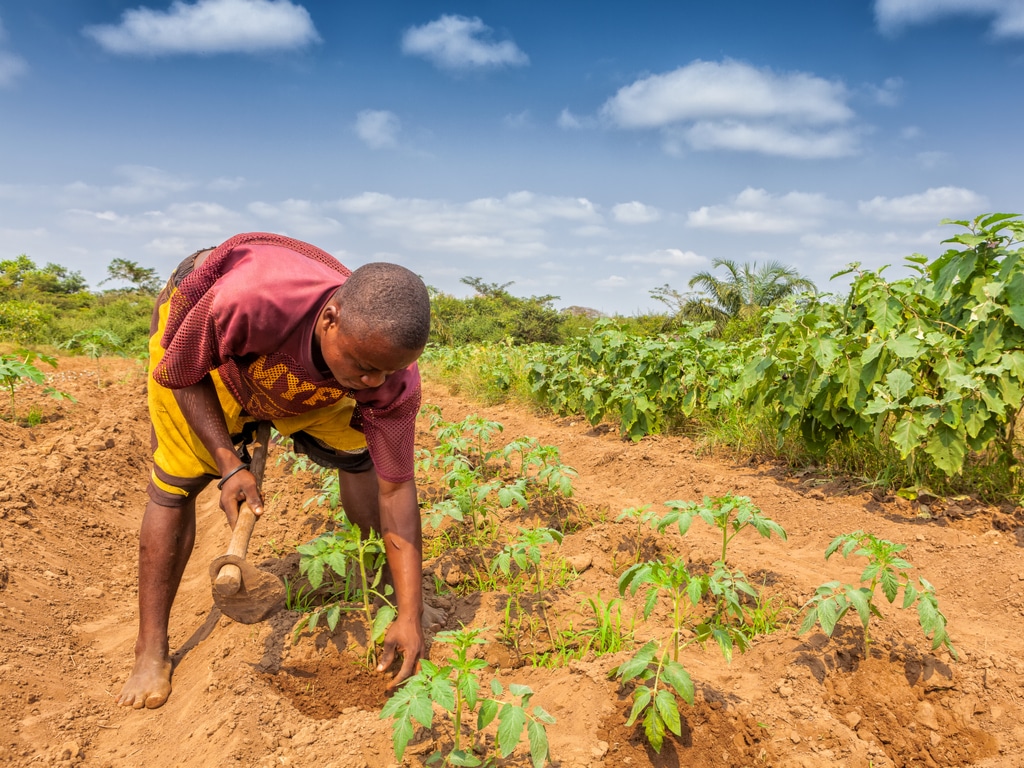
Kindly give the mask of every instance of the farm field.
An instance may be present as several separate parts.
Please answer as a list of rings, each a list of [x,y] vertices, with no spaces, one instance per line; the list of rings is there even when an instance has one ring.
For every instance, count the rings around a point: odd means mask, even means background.
[[[427,382],[425,396],[450,422],[475,414],[503,424],[499,445],[526,435],[559,449],[561,462],[577,471],[572,499],[502,512],[501,532],[545,526],[563,531],[562,545],[546,545],[545,554],[568,564],[546,587],[546,608],[527,601],[507,644],[507,591],[466,589],[481,554],[432,544],[428,527],[423,585],[429,602],[446,613],[445,629],[487,628],[479,654],[488,664],[481,677],[529,686],[555,723],[547,726],[552,765],[562,768],[636,766],[773,766],[777,768],[919,766],[1015,767],[1024,764],[1024,713],[1019,695],[1024,674],[1024,511],[986,507],[969,498],[912,503],[809,474],[793,475],[776,467],[697,456],[688,439],[662,436],[624,442],[615,428],[591,427],[585,420],[535,415],[515,406],[484,407],[449,394],[443,386]],[[322,626],[291,641],[300,614],[284,610],[261,625],[234,624],[213,607],[207,567],[226,547],[229,535],[213,494],[200,499],[198,541],[172,614],[173,696],[160,710],[128,712],[113,702],[131,667],[136,623],[135,578],[138,523],[143,509],[149,445],[142,369],[129,360],[62,358],[50,382],[78,400],[58,403],[31,389],[19,393],[19,412],[34,405],[51,418],[32,428],[0,421],[0,763],[7,765],[156,766],[395,766],[390,722],[382,719],[383,679],[362,669],[350,646],[364,642],[359,621],[344,616],[333,633]],[[679,655],[695,686],[694,706],[680,705],[682,737],[668,736],[659,755],[645,745],[640,726],[625,727],[632,705],[631,689],[608,676],[651,638],[665,638],[672,619],[661,607],[643,619],[643,592],[623,598],[620,609],[636,643],[625,650],[548,667],[530,662],[552,651],[544,637],[590,626],[586,598],[618,598],[618,576],[637,559],[681,557],[696,568],[711,566],[721,550],[721,534],[698,520],[684,537],[674,530],[659,535],[617,518],[623,509],[729,495],[745,496],[787,532],[788,541],[744,531],[729,544],[729,560],[778,605],[801,606],[828,580],[856,583],[866,559],[823,556],[834,536],[861,530],[908,546],[901,554],[934,586],[958,660],[925,639],[915,612],[879,599],[866,654],[863,634],[852,610],[829,639],[818,628],[800,636],[801,617],[783,608],[777,632],[758,636],[728,664],[713,643],[688,645]],[[309,500],[318,492],[309,473],[293,473],[274,447],[264,486],[267,511],[255,529],[249,560],[294,581],[300,566],[295,546],[321,535],[331,516]],[[436,745],[421,732],[407,748],[403,764],[420,766]],[[526,741],[499,765],[530,766]],[[417,444],[429,450],[437,443],[423,418]],[[431,658],[438,662],[451,648],[435,642]],[[437,742],[451,739],[435,718]],[[424,498],[440,491],[424,483]]]

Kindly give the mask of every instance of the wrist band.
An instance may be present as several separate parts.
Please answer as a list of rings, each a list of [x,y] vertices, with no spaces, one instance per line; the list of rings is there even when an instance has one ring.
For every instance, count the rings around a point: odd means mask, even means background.
[[[217,484],[217,489],[222,490],[224,484],[234,475],[243,470],[249,470],[250,465],[246,463],[242,463],[226,474],[221,479]]]

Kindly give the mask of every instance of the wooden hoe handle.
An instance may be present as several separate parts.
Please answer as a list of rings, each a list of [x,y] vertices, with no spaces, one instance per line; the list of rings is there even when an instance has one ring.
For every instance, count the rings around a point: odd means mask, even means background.
[[[227,554],[244,559],[256,520],[256,516],[247,502],[243,501],[240,506],[237,520],[233,530]],[[256,434],[257,444],[254,451],[250,471],[256,479],[257,487],[261,488],[265,469],[271,426],[270,422],[263,421],[259,424]],[[220,570],[215,580],[214,587],[219,594],[226,596],[235,595],[242,586],[241,570],[237,565],[226,564]]]

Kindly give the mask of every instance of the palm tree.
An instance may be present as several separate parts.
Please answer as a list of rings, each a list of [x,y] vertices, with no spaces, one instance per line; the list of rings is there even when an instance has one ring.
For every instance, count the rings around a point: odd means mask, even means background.
[[[689,303],[700,305],[692,307],[697,313],[706,315],[719,314],[727,318],[747,316],[761,308],[770,306],[787,297],[804,292],[817,293],[816,285],[810,280],[800,275],[796,269],[776,261],[770,261],[760,266],[755,262],[747,262],[741,265],[729,259],[716,258],[712,262],[713,268],[724,267],[729,275],[721,280],[710,272],[702,271],[693,276],[689,282],[689,288],[700,287],[708,296],[695,298]]]
[[[728,274],[725,278],[720,278],[708,271],[699,272],[689,280],[689,288],[700,288],[703,292],[679,293],[667,284],[651,291],[651,296],[672,308],[677,316],[694,321],[714,321],[719,332],[730,319],[751,316],[761,308],[773,305],[782,299],[803,292],[817,293],[817,289],[812,281],[800,275],[796,269],[773,260],[759,266],[755,261],[738,265],[734,260],[717,258],[712,261],[712,268],[724,267]]]

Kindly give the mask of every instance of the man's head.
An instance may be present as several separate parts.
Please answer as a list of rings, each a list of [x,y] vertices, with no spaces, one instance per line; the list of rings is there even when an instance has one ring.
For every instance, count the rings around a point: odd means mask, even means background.
[[[421,354],[429,336],[430,316],[430,301],[425,285],[412,271],[398,265],[387,263],[370,263],[355,270],[329,301],[319,318],[316,335],[324,361],[336,379],[345,386],[355,389],[379,386],[388,375],[413,363]]]

